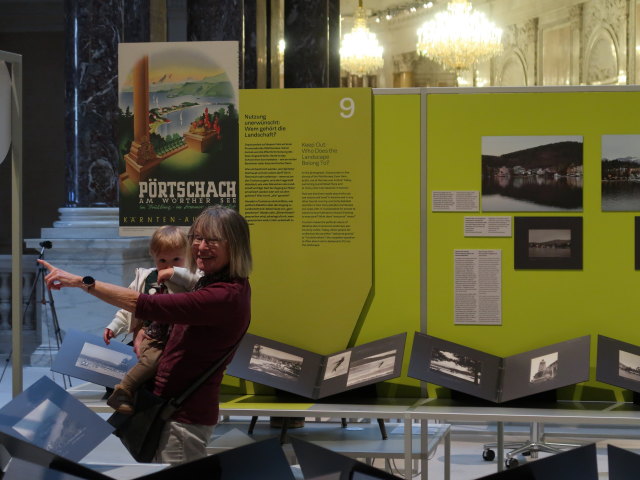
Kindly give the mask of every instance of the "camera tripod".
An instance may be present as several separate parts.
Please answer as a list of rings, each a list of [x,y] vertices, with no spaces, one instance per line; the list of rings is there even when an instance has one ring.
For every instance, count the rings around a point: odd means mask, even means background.
[[[35,298],[36,290],[39,286],[40,296],[40,304],[49,306],[49,315],[45,315],[48,319],[50,315],[52,325],[49,329],[49,335],[52,327],[57,349],[59,352],[62,341],[62,336],[53,297],[51,290],[47,288],[45,283],[46,269],[43,265],[37,262],[37,273],[33,283],[26,303],[24,309],[22,317],[24,319],[32,301]],[[52,248],[52,242],[48,241],[39,242],[41,249],[37,259],[44,259],[44,250]],[[13,351],[10,351],[1,374],[0,375],[0,382],[1,382],[9,365]],[[62,374],[64,388],[67,389],[67,381],[70,388],[71,380],[69,376]]]

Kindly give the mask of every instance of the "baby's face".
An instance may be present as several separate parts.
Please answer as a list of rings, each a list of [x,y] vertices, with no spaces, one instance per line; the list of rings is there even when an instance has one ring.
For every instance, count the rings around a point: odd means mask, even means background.
[[[160,270],[176,266],[179,267],[184,267],[186,260],[186,250],[177,248],[177,249],[162,250],[156,254],[153,255],[154,262],[157,269]]]

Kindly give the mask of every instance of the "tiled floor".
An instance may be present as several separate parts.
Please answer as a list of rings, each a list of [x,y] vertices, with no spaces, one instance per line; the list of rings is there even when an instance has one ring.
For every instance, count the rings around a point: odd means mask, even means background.
[[[472,480],[497,472],[497,461],[488,462],[482,459],[483,443],[495,441],[495,427],[484,424],[452,425],[451,464],[451,479],[456,480]],[[605,428],[591,429],[575,427],[571,428],[547,425],[547,431],[554,435],[554,441],[561,436],[580,436],[578,443],[597,442],[598,452],[598,465],[601,479],[608,479],[607,466],[606,447],[608,443],[640,453],[640,429],[624,428]],[[85,462],[110,464],[119,463],[133,463],[132,459],[116,437],[111,436],[84,459]],[[63,386],[63,378],[58,374],[53,374],[48,367],[25,367],[23,375],[23,382],[25,390],[44,374]],[[432,480],[440,480],[444,478],[444,450],[441,444],[428,463],[428,478]],[[0,406],[11,400],[12,381],[11,369],[9,367],[0,383]],[[505,429],[506,441],[526,440],[527,425],[507,425]],[[380,459],[375,461],[374,465],[380,468],[388,468],[401,477],[404,472],[404,462],[400,459],[385,461]],[[414,478],[421,478],[418,463],[414,467]],[[520,457],[519,462],[534,461],[529,458]],[[73,385],[83,383],[79,380],[71,379]],[[120,478],[135,478],[124,473]],[[274,429],[273,436],[279,435],[279,430]],[[139,470],[134,476],[144,473]],[[548,454],[540,454],[541,459]],[[217,436],[223,432],[221,428]]]

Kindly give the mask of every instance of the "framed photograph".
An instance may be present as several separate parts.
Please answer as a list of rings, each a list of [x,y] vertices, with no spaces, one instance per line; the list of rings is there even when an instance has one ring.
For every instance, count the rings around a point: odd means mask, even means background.
[[[582,269],[583,259],[582,217],[515,217],[514,236],[514,269]]]

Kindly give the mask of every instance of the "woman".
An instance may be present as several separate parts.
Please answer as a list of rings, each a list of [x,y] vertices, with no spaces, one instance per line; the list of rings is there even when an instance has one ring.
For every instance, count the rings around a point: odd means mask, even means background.
[[[248,327],[250,320],[250,287],[248,279],[252,264],[248,226],[246,220],[233,209],[215,206],[205,209],[194,222],[189,232],[193,261],[204,274],[192,292],[164,295],[147,295],[119,286],[72,274],[57,268],[44,261],[40,261],[49,271],[45,278],[48,288],[56,290],[67,287],[84,288],[87,292],[108,303],[131,312],[139,319],[172,324],[171,332],[160,361],[154,382],[154,394],[167,398],[179,395],[238,342]],[[174,464],[193,460],[206,455],[206,444],[218,419],[218,395],[224,367],[198,389],[179,409],[165,427],[155,461]]]

